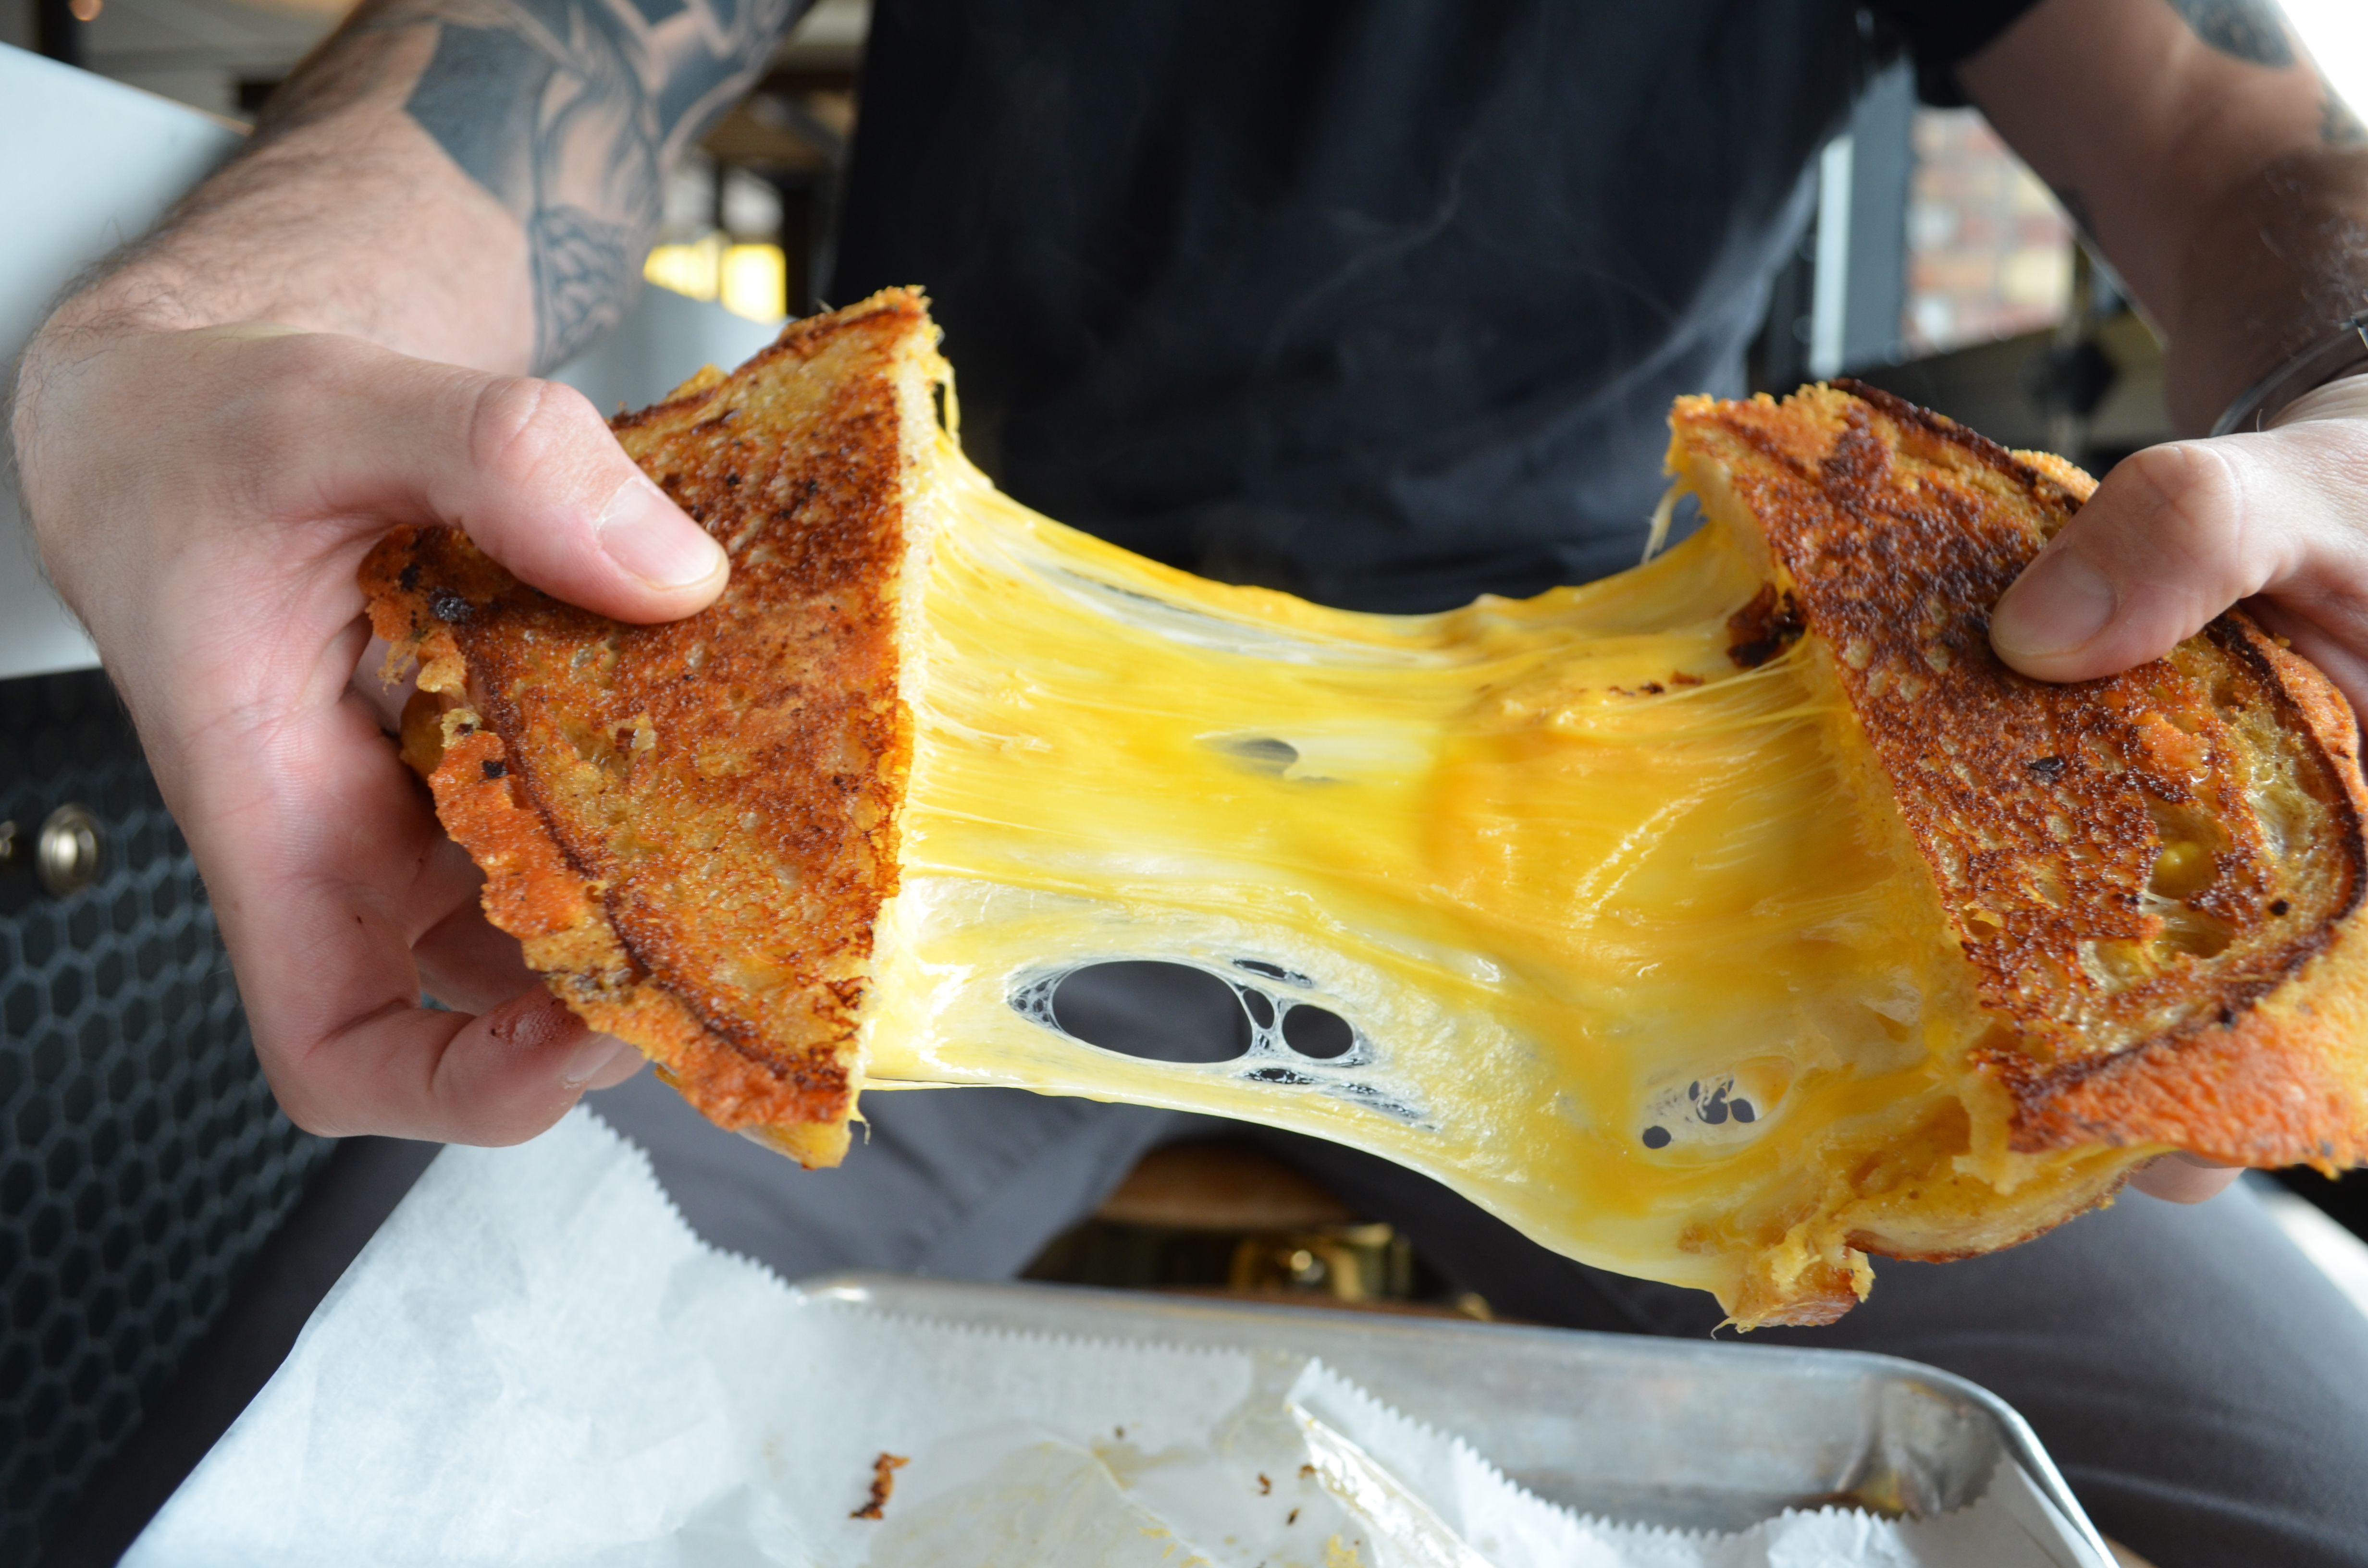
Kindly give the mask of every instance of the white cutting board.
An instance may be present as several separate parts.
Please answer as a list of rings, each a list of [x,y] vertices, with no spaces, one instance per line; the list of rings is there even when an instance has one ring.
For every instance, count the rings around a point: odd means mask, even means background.
[[[178,197],[234,151],[243,138],[238,129],[193,109],[13,47],[0,45],[0,214],[5,214],[6,244],[0,244],[0,350],[12,379],[17,357],[62,290],[82,269],[147,230]],[[47,587],[17,503],[13,450],[0,427],[0,455],[8,464],[10,483],[0,490],[0,678],[97,665],[96,650]]]

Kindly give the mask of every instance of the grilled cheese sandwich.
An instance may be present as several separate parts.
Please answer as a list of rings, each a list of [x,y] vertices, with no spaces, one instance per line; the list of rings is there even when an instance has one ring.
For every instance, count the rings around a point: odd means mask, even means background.
[[[2357,1159],[2368,1117],[2359,954],[2361,783],[2348,709],[2317,674],[2233,614],[2156,666],[2070,688],[2023,681],[1989,655],[1982,615],[2089,486],[2068,464],[2016,455],[1869,389],[1812,388],[1783,403],[1680,402],[1670,462],[1709,522],[1649,564],[1600,584],[1417,618],[1360,615],[1193,578],[1045,519],[998,493],[960,453],[951,381],[918,296],[899,290],[803,324],[731,378],[709,374],[618,426],[625,449],[731,551],[734,581],[714,608],[670,627],[622,627],[525,588],[451,529],[396,529],[363,569],[377,629],[422,671],[404,744],[449,827],[487,870],[486,910],[587,1022],[641,1045],[701,1110],[814,1165],[837,1158],[859,1090],[994,1084],[1236,1116],[1356,1143],[1436,1176],[1547,1244],[1594,1264],[1713,1291],[1739,1324],[1828,1321],[1865,1293],[1869,1253],[1933,1259],[2009,1245],[2105,1199],[2137,1163],[2174,1146],[2261,1164]],[[1064,1031],[1051,1001],[1066,974],[1124,959],[1190,964],[1235,987],[1254,1027],[1238,1061],[1174,1064],[1103,1050]],[[1344,1052],[1297,1049],[1294,1008],[1346,1020]]]

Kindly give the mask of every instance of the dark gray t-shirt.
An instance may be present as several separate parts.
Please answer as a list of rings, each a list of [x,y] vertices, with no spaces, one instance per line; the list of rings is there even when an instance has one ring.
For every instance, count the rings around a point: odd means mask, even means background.
[[[1658,491],[1667,409],[1679,392],[1741,391],[1743,351],[1814,199],[1804,173],[1892,38],[1915,49],[1929,88],[2032,0],[1896,0],[1872,20],[1848,0],[1378,0],[1366,4],[1244,0],[882,0],[876,6],[834,298],[904,282],[928,288],[959,375],[966,445],[1013,494],[1053,516],[1174,564],[1351,607],[1413,611],[1590,579],[1634,563]]]

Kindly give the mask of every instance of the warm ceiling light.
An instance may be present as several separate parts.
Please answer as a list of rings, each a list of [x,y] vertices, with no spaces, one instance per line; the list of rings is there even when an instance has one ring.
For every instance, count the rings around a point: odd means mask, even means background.
[[[732,245],[724,252],[719,276],[719,298],[724,308],[746,318],[760,322],[780,322],[786,314],[786,269],[784,250],[774,244],[751,244]]]
[[[712,302],[718,298],[720,275],[725,245],[724,235],[712,232],[693,242],[656,245],[646,256],[643,268],[644,280],[696,300]]]
[[[85,23],[94,21],[102,10],[102,0],[70,0],[69,9],[72,16],[79,21]]]

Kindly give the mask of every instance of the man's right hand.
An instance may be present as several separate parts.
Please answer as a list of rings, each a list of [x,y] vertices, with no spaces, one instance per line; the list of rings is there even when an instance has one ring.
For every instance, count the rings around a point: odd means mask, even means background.
[[[166,803],[189,840],[227,941],[259,1055],[284,1109],[307,1129],[485,1143],[520,1141],[551,1124],[586,1089],[621,1079],[641,1062],[633,1049],[588,1031],[525,970],[516,943],[484,922],[474,866],[439,830],[423,787],[400,763],[373,703],[353,687],[369,634],[355,571],[383,531],[398,522],[457,525],[523,580],[571,602],[632,622],[675,619],[712,602],[727,575],[724,552],[627,460],[587,400],[563,385],[408,358],[358,338],[248,325],[186,330],[85,330],[37,341],[18,395],[15,431],[28,508],[57,588],[89,628],[138,726]],[[423,1007],[422,991],[458,1011]]]

